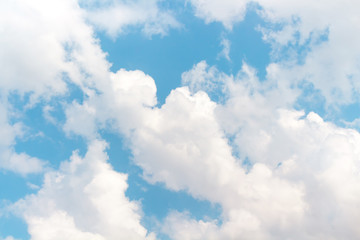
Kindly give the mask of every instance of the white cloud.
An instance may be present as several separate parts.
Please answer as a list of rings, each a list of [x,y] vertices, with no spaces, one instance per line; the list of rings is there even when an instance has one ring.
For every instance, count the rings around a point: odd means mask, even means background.
[[[311,113],[306,116],[300,111],[291,110],[298,92],[275,78],[270,78],[265,82],[261,82],[257,79],[255,70],[244,63],[242,69],[235,77],[226,75],[214,67],[209,67],[205,62],[201,62],[189,71],[183,74],[183,84],[191,86],[173,90],[162,107],[156,107],[156,88],[152,79],[140,71],[130,72],[122,70],[112,76],[112,89],[102,95],[95,95],[79,107],[84,108],[90,106],[95,109],[94,120],[100,128],[105,127],[107,120],[112,127],[126,136],[134,156],[134,161],[144,170],[144,176],[150,183],[161,182],[174,191],[185,190],[195,197],[220,204],[223,210],[220,224],[215,220],[196,221],[186,214],[180,213],[171,213],[165,221],[163,231],[175,239],[236,239],[241,237],[245,239],[277,239],[292,235],[297,239],[310,239],[314,238],[339,239],[346,232],[347,239],[356,239],[359,235],[356,225],[349,223],[348,219],[360,219],[356,204],[360,198],[360,165],[357,159],[360,134],[354,130],[344,129],[325,122],[316,113]],[[211,84],[223,86],[220,90],[226,95],[224,104],[213,103],[206,93],[200,90],[213,91]],[[251,167],[241,166],[245,159],[251,163]],[[233,137],[231,143],[228,137]]]
[[[285,1],[281,0],[277,1],[258,0],[252,1],[225,1],[215,0],[209,1],[193,0],[190,1],[195,8],[197,16],[208,22],[216,21],[222,23],[228,30],[236,23],[243,20],[248,2],[259,6],[257,12],[269,24],[260,28],[263,34],[264,40],[272,43],[274,63],[286,77],[281,81],[287,81],[295,86],[302,81],[307,81],[313,83],[316,89],[320,89],[328,104],[347,104],[358,100],[356,95],[360,90],[359,81],[360,77],[359,66],[360,46],[356,43],[360,41],[358,12],[360,8],[359,2],[355,0],[343,1],[336,0],[332,1]]]
[[[159,8],[158,4],[159,0],[138,0],[134,1],[112,0],[107,1],[80,1],[84,6],[87,11],[86,15],[90,22],[100,29],[105,30],[107,34],[113,38],[122,33],[130,26],[140,26],[145,34],[149,36],[156,34],[165,35],[172,28],[176,28],[180,27],[180,23],[174,18],[170,12]]]
[[[32,93],[32,101],[39,97],[46,98],[59,94],[64,94],[67,88],[64,76],[68,76],[68,80],[82,87],[94,85],[94,79],[105,78],[109,65],[105,60],[105,55],[94,38],[92,30],[84,21],[83,12],[77,5],[75,1],[68,0],[62,1],[51,1],[35,0],[30,3],[20,0],[7,3],[1,1],[0,12],[1,19],[0,26],[0,35],[5,36],[0,39],[0,46],[5,46],[0,53],[1,71],[0,75],[1,81],[0,86],[5,95],[11,90],[21,94]]]
[[[221,52],[220,52],[218,56],[224,57],[226,60],[231,61],[230,56],[229,57],[230,52],[231,42],[227,39],[223,37],[221,41],[221,43],[220,43],[223,48]]]
[[[135,162],[143,168],[145,176],[150,182],[164,182],[168,188],[175,190],[186,190],[195,197],[209,200],[215,203],[220,203],[223,209],[224,230],[224,238],[238,238],[247,234],[251,236],[253,232],[266,233],[273,228],[277,228],[274,223],[285,222],[279,227],[287,227],[295,225],[301,220],[307,207],[303,199],[304,189],[300,182],[294,183],[284,180],[273,174],[271,169],[262,163],[256,164],[250,173],[246,174],[239,161],[232,156],[231,149],[217,122],[214,111],[216,107],[215,103],[211,102],[205,93],[199,92],[192,96],[186,88],[181,88],[173,91],[168,98],[162,108],[155,111],[152,124],[137,130],[132,141]],[[201,235],[198,239],[206,239],[209,233],[204,230],[204,236],[198,232],[187,233],[182,231],[171,234],[178,239],[187,236],[192,240],[191,236]],[[239,212],[244,213],[244,219],[250,218],[259,223],[255,229],[249,226],[247,220],[242,220],[242,215],[238,215]],[[213,229],[213,225],[209,223],[198,223],[208,225]],[[194,226],[191,222],[185,226]],[[214,239],[218,239],[215,234]],[[229,225],[233,227],[224,227]]]
[[[136,128],[144,122],[149,121],[147,113],[157,103],[156,94],[156,86],[154,80],[149,76],[139,70],[133,71],[127,71],[121,68],[118,72],[110,74],[110,80],[108,84],[101,94],[92,94],[81,104],[74,102],[66,108],[66,121],[63,129],[68,133],[73,133],[81,135],[90,139],[96,138],[98,129],[108,127],[112,128],[122,134],[128,135]]]
[[[63,128],[66,133],[72,133],[86,137],[89,139],[93,139],[98,136],[96,122],[95,118],[97,110],[93,107],[88,105],[86,102],[82,105],[81,105],[75,101],[66,109],[66,122]]]
[[[182,80],[182,84],[188,86],[191,92],[196,92],[200,90],[204,90],[208,92],[216,91],[218,90],[222,91],[222,86],[224,82],[229,76],[221,72],[214,66],[209,67],[206,61],[202,61],[194,65],[192,69],[181,74],[181,78]]]
[[[140,71],[130,72],[121,69],[113,78],[111,90],[102,95],[95,95],[83,103],[75,112],[79,113],[82,108],[87,109],[90,105],[95,117],[84,117],[85,120],[93,119],[95,126],[100,127],[106,127],[106,121],[110,122],[111,126],[127,136],[134,155],[134,161],[143,168],[145,178],[151,183],[162,182],[169,188],[175,190],[186,190],[195,197],[221,204],[224,209],[224,220],[231,225],[237,225],[231,221],[239,221],[232,212],[241,212],[261,223],[270,225],[281,218],[289,224],[300,220],[306,208],[303,198],[304,194],[302,184],[287,182],[272,174],[271,168],[260,162],[248,176],[240,163],[234,156],[216,116],[217,103],[211,101],[205,92],[199,92],[192,94],[187,87],[179,88],[172,91],[161,108],[153,107],[156,103],[154,81]],[[229,82],[233,79],[214,68],[210,68],[203,62],[196,66],[183,77],[190,84],[197,80],[196,76],[206,75],[209,81],[213,81],[217,76],[224,76],[223,82]],[[232,227],[228,227],[223,236],[231,236],[235,233]],[[194,90],[208,85],[203,80],[194,85]],[[260,216],[261,206],[272,206],[270,210]],[[75,117],[79,121],[71,128],[75,133],[77,129],[76,125],[82,123],[81,118]],[[244,74],[252,74],[251,68],[244,66]],[[256,82],[249,77],[248,86],[254,87]],[[248,209],[238,209],[241,201]],[[239,186],[237,182],[246,182],[245,186]],[[240,234],[244,234],[249,230],[244,226],[244,231]],[[252,203],[254,198],[259,199],[256,203]],[[214,74],[208,74],[207,71],[214,71]]]
[[[196,16],[204,19],[206,23],[214,22],[216,21],[221,22],[228,30],[232,29],[234,23],[242,21],[245,15],[246,11],[246,6],[249,1],[245,0],[241,1],[227,0],[217,1],[219,0],[188,0],[194,7]]]
[[[270,3],[269,1],[259,1],[264,8],[262,13],[266,19],[274,23],[281,23],[286,26],[278,31],[265,31],[265,38],[274,44],[274,48],[286,47],[289,42],[296,43],[307,46],[310,50],[303,60],[303,64],[293,65],[287,67],[280,65],[287,72],[289,72],[288,79],[293,82],[297,78],[304,79],[314,84],[315,87],[321,90],[329,104],[346,104],[357,100],[354,94],[358,93],[360,89],[357,83],[360,77],[359,68],[359,63],[360,49],[357,43],[360,39],[360,35],[357,30],[360,21],[357,14],[360,8],[358,1],[349,1],[345,2],[341,1],[319,1],[315,2],[311,1],[278,1]],[[320,38],[324,35],[325,41]],[[300,38],[296,39],[297,34]]]
[[[95,140],[89,145],[87,154],[82,158],[74,151],[70,161],[62,163],[59,170],[46,173],[44,183],[37,194],[29,195],[24,199],[17,202],[12,208],[22,216],[28,225],[28,231],[32,238],[37,240],[46,239],[71,239],[75,240],[82,239],[106,240],[117,239],[154,239],[155,235],[147,233],[146,229],[140,224],[141,216],[140,204],[130,200],[124,195],[127,188],[127,175],[114,171],[111,166],[107,161],[108,157],[104,151],[107,145],[106,142]]]
[[[341,239],[345,236],[349,239],[357,239],[360,235],[356,224],[360,219],[360,212],[357,203],[360,198],[360,163],[358,159],[360,135],[356,130],[341,128],[326,122],[315,113],[310,113],[306,116],[300,111],[283,109],[286,103],[277,102],[270,97],[280,93],[281,89],[273,88],[267,89],[257,84],[246,65],[237,79],[228,78],[225,85],[228,98],[224,104],[214,104],[210,109],[211,104],[201,92],[191,96],[184,90],[178,89],[172,93],[158,115],[169,122],[168,127],[154,128],[140,135],[142,143],[137,138],[135,157],[152,181],[164,181],[171,189],[185,189],[196,197],[221,204],[223,209],[222,218],[223,223],[219,225],[216,221],[194,220],[188,214],[174,213],[167,218],[164,230],[174,239],[238,239],[283,239],[290,235],[295,239]],[[214,135],[215,128],[220,133],[222,128],[228,136],[233,136],[233,150],[237,150],[239,158],[235,160],[222,134]],[[252,166],[247,174],[240,163],[246,159],[251,162]],[[169,112],[181,116],[188,114],[188,121],[165,114]],[[196,124],[197,120],[202,123],[200,127]],[[194,106],[195,110],[191,111],[189,106]],[[156,126],[163,126],[160,120]],[[209,121],[214,123],[210,128]],[[198,183],[202,188],[196,188]],[[202,144],[207,147],[201,149]],[[223,145],[218,142],[225,141]],[[221,161],[216,160],[217,155]],[[178,96],[175,102],[174,96]]]

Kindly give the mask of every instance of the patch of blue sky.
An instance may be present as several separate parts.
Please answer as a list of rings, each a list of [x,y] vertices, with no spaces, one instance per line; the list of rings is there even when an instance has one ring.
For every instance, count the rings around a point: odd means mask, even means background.
[[[222,71],[226,73],[235,75],[240,69],[244,61],[258,70],[259,78],[264,78],[266,74],[266,67],[269,62],[270,45],[262,41],[260,32],[256,30],[256,26],[263,23],[261,18],[257,15],[255,11],[249,11],[244,21],[235,25],[232,31],[225,31],[223,26],[219,23],[205,24],[202,20],[195,17],[190,6],[185,6],[182,10],[178,11],[176,17],[182,24],[182,28],[178,29],[172,29],[167,36],[163,36],[155,35],[150,38],[135,31],[131,31],[127,34],[118,36],[116,40],[110,38],[102,32],[97,33],[101,41],[101,46],[104,51],[108,53],[108,60],[113,64],[111,68],[114,72],[121,68],[132,70],[140,69],[154,78],[157,86],[159,103],[162,104],[172,89],[181,86],[181,73],[190,70],[193,65],[205,59],[210,66],[215,65]],[[230,40],[231,44],[230,49],[230,61],[218,55],[222,50],[221,42],[223,37]]]
[[[5,214],[7,215],[2,215],[0,218],[0,238],[2,237],[4,238],[8,236],[11,236],[15,238],[15,239],[19,239],[23,240],[30,239],[30,236],[27,231],[27,225],[24,220],[15,216],[10,214]]]
[[[53,99],[50,103],[50,105],[45,105],[40,103],[33,107],[28,109],[19,109],[20,112],[22,110],[21,122],[25,125],[25,133],[24,137],[17,139],[15,147],[16,152],[24,152],[33,157],[48,161],[52,168],[57,169],[61,161],[67,160],[71,155],[73,150],[79,150],[81,154],[86,152],[86,144],[83,138],[76,136],[66,136],[62,128],[62,124],[65,122],[65,117],[61,101],[64,101],[63,96],[61,99],[57,98]],[[49,113],[56,122],[54,123],[44,117],[44,106],[53,106],[54,108]],[[71,100],[75,98],[67,98]],[[16,106],[17,104],[12,105]]]
[[[271,51],[271,45],[263,41],[262,37],[262,33],[257,28],[265,24],[264,20],[257,14],[256,10],[257,9],[253,7],[248,10],[246,15],[244,21],[235,24],[231,32],[226,33],[227,38],[231,41],[231,48],[229,56],[231,60],[228,64],[229,66],[229,72],[232,74],[236,74],[241,67],[243,62],[245,62],[251,66],[256,69],[258,78],[259,77],[260,80],[264,80],[266,75],[266,66],[270,63],[271,59],[270,55]]]
[[[338,126],[346,128],[353,128],[357,130],[358,131],[360,131],[360,126],[359,122],[360,116],[360,102],[358,101],[357,101],[350,104],[338,106],[332,106],[330,110],[329,109],[330,114],[327,115],[329,116],[326,120],[330,121],[337,125]]]
[[[342,120],[347,122],[351,122],[355,120],[360,118],[360,103],[358,102],[357,102],[343,106],[339,109],[342,117],[341,121]]]
[[[320,90],[315,89],[314,85],[313,84],[306,81],[304,81],[299,84],[299,88],[303,90],[301,94],[298,98],[294,106],[295,110],[302,110],[307,114],[310,112],[314,112],[321,116],[325,118],[326,117],[328,113],[327,111],[326,100],[321,93]]]
[[[306,116],[310,112],[314,112],[323,118],[324,120],[329,121],[341,127],[348,127],[350,126],[359,130],[359,126],[356,124],[353,125],[350,123],[360,118],[360,104],[359,100],[355,99],[353,103],[338,105],[334,104],[328,105],[325,98],[321,93],[321,91],[315,88],[313,84],[305,81],[303,81],[299,86],[302,90],[301,94],[298,98],[294,106],[295,109],[300,110],[304,110]]]
[[[23,219],[15,215],[15,214],[8,210],[8,207],[19,199],[23,197],[28,194],[34,193],[36,190],[29,187],[28,182],[38,178],[38,176],[31,176],[23,177],[11,172],[5,171],[0,171],[0,197],[1,201],[0,206],[0,237],[12,236],[16,239],[30,239],[30,236],[27,231],[27,226]]]
[[[155,80],[157,88],[157,96],[160,104],[164,103],[165,99],[169,94],[171,90],[181,85],[181,73],[192,68],[193,65],[205,59],[211,59],[210,54],[215,52],[215,57],[220,50],[218,46],[218,38],[219,34],[205,28],[200,28],[195,32],[186,30],[172,30],[170,35],[165,37],[157,36],[153,36],[151,40],[142,35],[132,33],[124,36],[119,36],[115,42],[100,33],[101,42],[103,50],[109,53],[108,60],[113,63],[111,70],[114,72],[121,68],[132,70],[140,69],[150,76]],[[198,19],[200,25],[201,23]]]
[[[9,171],[1,170],[0,173],[0,199],[6,203],[13,203],[29,194],[36,193],[42,183],[43,177],[41,174],[29,174],[25,176],[20,175]]]
[[[143,187],[142,191],[139,195],[144,215],[141,223],[150,231],[161,233],[159,228],[164,220],[171,212],[176,211],[188,214],[192,219],[209,221],[216,220],[218,225],[222,225],[221,217],[222,209],[220,205],[215,203],[212,203],[206,200],[196,199],[192,197],[185,191],[180,191],[176,192],[167,190],[163,184],[158,184],[152,185],[140,180],[140,183]],[[161,239],[168,239],[165,235],[161,235]]]
[[[286,45],[280,48],[277,48],[277,52],[273,56],[274,60],[279,61],[292,61],[292,63],[296,63],[297,65],[301,65],[305,64],[306,58],[308,54],[312,52],[312,50],[322,44],[327,42],[329,37],[329,29],[327,28],[325,29],[319,30],[315,32],[311,32],[307,38],[303,41],[301,41],[301,35],[298,31],[294,33],[294,41],[291,41]]]

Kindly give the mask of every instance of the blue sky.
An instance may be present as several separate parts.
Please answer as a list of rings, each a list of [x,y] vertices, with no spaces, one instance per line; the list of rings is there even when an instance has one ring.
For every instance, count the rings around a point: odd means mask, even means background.
[[[0,3],[0,160],[0,240],[85,239],[96,240],[131,239],[283,239],[291,236],[295,239],[358,239],[360,235],[356,222],[360,221],[360,190],[359,77],[360,41],[358,12],[360,5],[354,0],[347,5],[337,1],[277,1],[191,0],[187,1],[145,0],[124,1],[118,0],[96,1],[69,0],[33,1],[14,0]]]

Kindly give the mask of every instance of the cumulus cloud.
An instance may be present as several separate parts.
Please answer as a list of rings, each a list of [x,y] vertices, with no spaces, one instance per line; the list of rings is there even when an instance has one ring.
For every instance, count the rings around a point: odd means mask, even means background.
[[[359,219],[356,203],[360,198],[358,185],[360,168],[357,145],[360,136],[357,131],[338,127],[325,121],[315,113],[304,115],[302,111],[291,110],[298,92],[274,77],[265,82],[260,82],[256,75],[256,71],[245,63],[236,76],[228,75],[202,61],[182,75],[184,87],[173,90],[167,98],[164,105],[157,107],[155,98],[156,88],[153,80],[138,70],[134,72],[122,70],[113,75],[111,91],[89,99],[80,107],[85,109],[91,106],[97,111],[94,120],[100,128],[106,126],[105,122],[110,120],[111,126],[126,136],[133,154],[134,162],[143,169],[144,178],[151,183],[163,182],[167,188],[177,191],[184,190],[196,198],[220,204],[223,210],[220,223],[216,220],[196,220],[191,218],[191,214],[174,212],[165,219],[163,231],[174,239],[238,239],[275,239],[284,238],[290,234],[295,235],[295,239],[330,238],[339,239],[346,232],[347,239],[356,239],[359,233],[355,224],[350,224],[348,219]],[[225,96],[223,103],[213,102],[205,91],[213,93],[214,87],[220,87],[216,90]],[[124,115],[133,121],[127,121]]]
[[[175,190],[186,190],[196,198],[208,200],[215,203],[220,203],[223,209],[224,221],[231,225],[223,234],[224,238],[237,238],[247,236],[252,236],[254,232],[269,234],[270,228],[276,228],[280,221],[286,226],[294,226],[303,216],[307,206],[303,198],[304,190],[301,182],[289,182],[273,175],[272,170],[266,164],[260,163],[255,164],[251,172],[247,173],[241,166],[241,162],[232,155],[231,149],[216,118],[215,111],[216,103],[212,102],[204,92],[199,92],[193,95],[185,87],[173,91],[167,99],[165,104],[159,109],[155,111],[152,123],[141,128],[136,131],[132,140],[134,156],[134,161],[143,168],[146,179],[151,182],[164,182],[168,188]],[[176,240],[186,236],[189,239],[203,239],[210,235],[217,240],[221,235],[212,235],[206,229],[213,231],[217,224],[200,222],[200,226],[185,222],[184,226],[193,226],[193,230],[205,228],[203,235],[199,231],[187,233],[185,228],[171,234]],[[247,217],[254,220],[256,227],[248,225]]]
[[[359,221],[359,209],[357,205],[360,196],[359,181],[358,141],[360,136],[357,131],[338,128],[328,123],[323,122],[321,118],[313,113],[307,115],[305,119],[299,119],[304,115],[283,109],[275,124],[271,126],[273,133],[268,133],[269,139],[267,147],[257,145],[257,149],[264,152],[260,162],[255,162],[248,174],[234,179],[232,190],[234,194],[224,193],[224,185],[218,187],[214,183],[211,193],[222,196],[223,222],[220,226],[216,221],[194,220],[183,214],[172,214],[167,218],[165,232],[169,233],[174,239],[181,239],[185,237],[189,239],[281,239],[291,235],[293,239],[342,239],[345,234],[347,239],[357,239],[360,234],[355,222]],[[245,138],[256,146],[256,141],[249,139],[246,135],[238,134]],[[250,154],[247,158],[255,160],[257,156]],[[274,159],[280,162],[274,168]],[[246,150],[247,146],[240,145],[239,148]],[[266,131],[266,129],[257,129],[257,131]],[[286,138],[281,139],[285,131]],[[247,190],[242,192],[242,187]]]
[[[154,80],[149,76],[139,70],[133,71],[127,71],[121,68],[118,72],[110,74],[109,84],[104,88],[101,94],[92,93],[81,105],[76,101],[66,107],[66,121],[64,125],[65,132],[77,134],[90,139],[96,138],[98,129],[108,127],[112,128],[122,134],[129,135],[136,127],[149,120],[147,114],[153,106],[157,104],[156,93],[156,86]]]
[[[291,235],[296,239],[312,239],[316,238],[341,239],[345,234],[347,239],[357,239],[360,234],[354,220],[360,217],[360,212],[356,203],[360,197],[360,162],[358,162],[360,134],[355,130],[341,128],[326,122],[314,112],[306,115],[302,112],[284,108],[285,105],[278,104],[265,94],[274,90],[264,91],[249,74],[245,75],[246,65],[237,79],[228,78],[226,83],[228,98],[224,104],[211,104],[209,99],[201,101],[199,96],[205,93],[198,92],[192,97],[188,92],[179,89],[187,98],[170,101],[174,96],[170,95],[167,103],[163,107],[164,111],[168,107],[179,115],[188,103],[170,105],[173,101],[178,103],[190,98],[193,105],[202,109],[194,111],[184,111],[189,114],[188,119],[197,119],[198,115],[194,113],[207,112],[199,116],[201,127],[189,121],[176,121],[173,129],[147,131],[143,138],[149,143],[143,144],[135,143],[136,151],[141,152],[138,146],[147,146],[151,142],[152,148],[144,147],[144,156],[135,154],[135,159],[141,163],[151,179],[165,182],[172,189],[185,189],[194,196],[221,204],[223,209],[222,224],[212,221],[204,220],[196,221],[187,214],[175,212],[168,216],[164,229],[173,239],[238,239],[281,239]],[[224,131],[226,136],[232,136],[232,150],[236,150],[238,157],[234,157],[227,142],[222,134],[214,134],[215,128],[220,133]],[[161,149],[161,154],[151,153],[152,149]],[[179,174],[179,169],[187,169],[185,175]],[[166,137],[173,131],[178,132],[172,137]],[[153,146],[162,142],[163,148]],[[205,143],[206,148],[199,147],[199,143]],[[212,130],[211,132],[203,130],[202,126]],[[211,141],[216,141],[216,147],[212,147]],[[158,164],[164,168],[149,167]],[[212,128],[208,128],[209,122],[213,122]],[[202,186],[197,190],[195,182]],[[214,163],[216,171],[211,171]],[[218,165],[216,159],[217,155],[220,160]],[[243,166],[250,163],[250,167]]]
[[[29,233],[33,239],[84,239],[104,240],[119,239],[154,239],[155,235],[147,232],[145,228],[140,224],[141,216],[141,212],[139,202],[131,201],[124,195],[127,188],[127,175],[114,171],[111,166],[107,161],[108,157],[105,152],[107,145],[104,141],[94,140],[89,145],[87,153],[84,157],[80,157],[75,150],[70,160],[62,163],[59,170],[46,173],[44,183],[37,194],[30,195],[14,204],[12,210],[23,216],[28,226]]]

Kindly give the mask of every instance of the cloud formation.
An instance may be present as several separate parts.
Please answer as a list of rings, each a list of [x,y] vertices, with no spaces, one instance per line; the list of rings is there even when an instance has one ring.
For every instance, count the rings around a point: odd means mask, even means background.
[[[360,217],[360,212],[356,203],[360,197],[359,181],[360,165],[358,160],[360,135],[356,130],[340,128],[325,122],[316,113],[310,113],[305,117],[303,112],[270,105],[275,102],[266,102],[264,97],[255,84],[249,84],[249,79],[244,78],[232,79],[229,76],[226,91],[230,92],[227,101],[223,104],[214,104],[210,110],[211,100],[199,101],[200,91],[193,96],[192,104],[203,110],[187,111],[189,119],[196,119],[197,114],[204,111],[211,115],[200,114],[206,119],[199,118],[200,128],[195,121],[185,122],[180,119],[175,126],[177,134],[166,139],[178,139],[175,144],[168,141],[162,145],[168,150],[152,157],[151,150],[159,148],[153,146],[156,141],[147,134],[146,139],[153,144],[142,159],[162,159],[175,162],[160,165],[168,167],[159,171],[152,169],[152,174],[170,187],[187,189],[193,196],[207,199],[216,203],[220,203],[223,209],[223,222],[220,228],[216,221],[197,221],[190,219],[188,215],[183,213],[170,214],[165,230],[175,239],[202,239],[206,238],[221,239],[281,239],[292,234],[294,239],[309,239],[316,238],[341,239],[345,234],[348,239],[356,239],[359,233],[355,223]],[[229,146],[222,135],[208,131],[222,128],[228,136],[233,136],[232,146],[239,154],[237,160],[233,157]],[[198,136],[206,134],[198,143],[194,141],[194,134],[187,134],[187,128]],[[174,179],[182,168],[188,170],[178,180]],[[166,129],[162,132],[166,137],[173,131]],[[179,105],[174,105],[174,112],[180,114]],[[162,108],[170,107],[171,94],[168,102]],[[247,171],[243,164],[249,161],[250,165]],[[212,121],[216,124],[209,128],[208,121]],[[203,150],[198,144],[205,144]],[[213,147],[211,141],[217,141]],[[163,136],[156,131],[156,136]],[[188,106],[183,102],[180,106]],[[150,166],[157,165],[153,161]],[[219,159],[218,165],[216,159],[217,155]],[[193,183],[199,183],[199,188]],[[176,164],[188,165],[183,167]]]
[[[154,107],[155,90],[153,80],[140,72],[135,73],[122,71],[115,83],[120,83],[123,79],[132,83],[128,88],[124,82],[120,88],[133,93],[114,94],[120,100],[95,98],[89,101],[95,109],[105,109],[112,102],[129,103],[124,99],[132,97],[133,109],[140,121],[133,121],[131,126],[121,120],[125,112],[130,118],[134,113],[117,105],[118,112],[105,110],[98,115],[98,120],[108,116],[112,121],[112,127],[118,130],[128,138],[135,162],[143,169],[145,179],[152,183],[163,182],[169,189],[177,191],[184,190],[196,198],[220,204],[223,210],[221,225],[216,221],[195,220],[185,213],[171,213],[166,220],[163,231],[174,239],[235,239],[241,237],[247,239],[279,239],[294,233],[299,239],[328,238],[340,239],[346,230],[348,239],[356,239],[359,233],[355,224],[349,224],[348,219],[359,219],[360,215],[356,203],[360,197],[360,190],[357,186],[359,181],[358,145],[360,136],[357,131],[338,127],[325,121],[315,113],[304,114],[289,107],[294,101],[294,97],[289,97],[288,101],[283,101],[286,93],[291,96],[291,89],[274,88],[272,84],[261,84],[254,74],[253,69],[245,64],[240,72],[235,77],[227,75],[214,67],[207,66],[206,62],[201,62],[183,76],[183,83],[189,85],[191,90],[186,86],[173,90],[161,107]],[[209,83],[218,83],[226,97],[224,103],[214,103],[202,89],[210,92]],[[138,74],[137,81],[129,81]],[[80,107],[87,108],[87,103]]]
[[[113,73],[93,29],[94,27],[105,31],[112,37],[125,32],[129,25],[140,27],[147,34],[166,34],[169,29],[180,25],[170,13],[160,8],[158,1],[99,1],[79,2],[70,0],[54,1],[35,0],[30,2],[14,0],[8,3],[0,2],[0,47],[0,75],[0,133],[0,167],[23,175],[45,171],[44,182],[39,191],[16,202],[10,208],[26,221],[31,239],[39,240],[74,239],[155,239],[156,235],[142,225],[141,204],[126,197],[127,175],[115,171],[107,161],[106,144],[101,135],[102,129],[114,132],[125,139],[132,154],[132,161],[142,169],[144,179],[151,184],[161,183],[169,190],[186,192],[194,198],[221,205],[222,212],[219,219],[194,219],[190,212],[171,211],[163,221],[161,231],[173,239],[284,239],[290,236],[295,239],[359,239],[360,233],[357,224],[360,220],[360,148],[360,135],[358,131],[340,127],[326,121],[316,113],[297,110],[293,107],[302,91],[301,82],[308,82],[321,91],[328,104],[347,104],[357,100],[360,50],[358,46],[358,8],[358,3],[332,1],[333,7],[324,2],[302,1],[257,1],[259,14],[271,25],[267,28],[262,27],[263,39],[272,45],[273,62],[267,66],[267,79],[258,79],[255,69],[244,62],[239,72],[233,75],[221,71],[215,66],[209,66],[204,59],[182,74],[182,86],[172,90],[163,105],[157,105],[155,80],[142,71],[121,69]],[[69,99],[61,106],[65,119],[61,127],[68,136],[82,136],[89,148],[84,157],[75,151],[69,161],[63,161],[58,169],[47,169],[45,161],[15,151],[16,139],[24,134],[21,121],[14,121],[9,97],[13,94],[29,98],[26,108],[45,102],[50,110],[50,100],[57,96],[67,96],[70,86],[76,86],[82,95],[81,99]],[[249,1],[209,1],[191,0],[196,15],[208,22],[221,21],[229,32],[236,23],[244,19]],[[228,56],[229,42],[224,41],[224,57]]]
[[[13,208],[23,216],[28,226],[29,233],[33,239],[41,240],[44,239],[63,239],[64,237],[75,240],[82,239],[100,240],[123,239],[154,239],[155,234],[148,234],[145,228],[140,224],[141,216],[141,211],[139,203],[130,200],[124,195],[127,188],[127,175],[114,171],[111,166],[107,161],[108,157],[104,151],[107,146],[106,142],[95,140],[89,144],[88,150],[86,154],[82,159],[75,150],[69,161],[62,162],[59,170],[49,172],[45,174],[44,183],[37,194],[30,195],[16,203]]]
[[[192,0],[191,3],[194,7],[196,15],[208,23],[213,22],[221,22],[226,28],[231,30],[234,25],[243,20],[247,10],[256,11],[264,19],[266,26],[258,26],[263,35],[263,39],[272,45],[273,65],[278,68],[283,77],[282,81],[286,81],[294,85],[306,82],[313,84],[315,88],[320,90],[322,95],[326,98],[328,104],[348,104],[358,100],[356,96],[359,91],[359,62],[360,50],[358,44],[360,37],[357,29],[359,24],[358,12],[360,8],[358,1],[330,1],[319,1],[315,3],[311,1],[266,1],[261,0],[247,1],[220,1],[216,0],[208,1]]]

